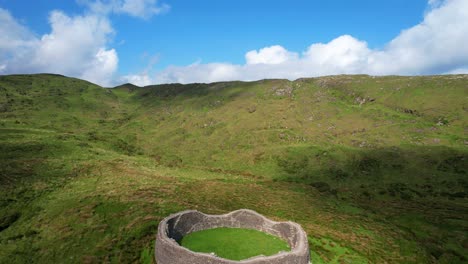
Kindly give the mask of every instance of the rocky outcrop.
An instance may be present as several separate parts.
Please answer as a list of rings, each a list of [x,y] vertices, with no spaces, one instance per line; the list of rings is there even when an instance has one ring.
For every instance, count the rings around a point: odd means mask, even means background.
[[[305,264],[310,263],[309,250],[307,236],[304,230],[298,224],[291,222],[276,222],[268,219],[252,210],[241,209],[224,215],[209,215],[193,210],[180,212],[172,215],[162,220],[159,225],[155,249],[155,256],[158,264],[262,264]],[[245,260],[239,261],[228,260],[209,254],[194,252],[179,245],[177,241],[180,241],[182,237],[190,233],[207,229],[217,228],[219,227],[243,228],[254,229],[280,237],[285,240],[289,245],[292,251],[283,252],[270,256],[257,256]]]

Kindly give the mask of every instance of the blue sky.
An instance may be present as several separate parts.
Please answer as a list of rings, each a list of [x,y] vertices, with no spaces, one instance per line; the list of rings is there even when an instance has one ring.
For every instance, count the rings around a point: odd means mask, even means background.
[[[73,1],[51,0],[0,0],[0,74],[43,72],[53,72],[86,79],[107,86],[129,81],[139,85],[170,82],[205,82],[231,80],[252,80],[266,78],[286,78],[291,79],[324,75],[365,73],[378,75],[399,74],[407,75],[457,73],[468,72],[468,49],[460,44],[468,41],[468,5],[466,0],[398,0],[386,1],[364,0],[291,0],[287,1],[243,0],[196,0],[79,0]]]

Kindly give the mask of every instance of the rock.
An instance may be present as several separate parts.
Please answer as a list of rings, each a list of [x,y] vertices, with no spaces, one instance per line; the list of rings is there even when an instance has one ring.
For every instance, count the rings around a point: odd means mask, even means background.
[[[290,97],[292,96],[293,88],[292,86],[288,85],[284,86],[274,86],[272,89],[274,93],[274,95],[279,96],[286,96]]]
[[[8,104],[0,104],[0,112],[7,112],[9,111],[9,107]]]
[[[315,182],[310,185],[312,186],[318,190],[320,192],[330,192],[331,188],[330,185],[324,182]]]
[[[355,99],[356,103],[357,103],[361,106],[362,105],[369,102],[374,102],[375,100],[374,98],[366,97],[358,97]]]

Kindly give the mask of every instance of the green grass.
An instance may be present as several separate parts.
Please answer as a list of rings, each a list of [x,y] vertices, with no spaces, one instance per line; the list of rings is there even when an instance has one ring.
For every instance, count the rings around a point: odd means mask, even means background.
[[[281,239],[272,235],[257,230],[237,228],[214,228],[191,233],[183,237],[180,243],[182,246],[196,252],[213,253],[218,256],[226,259],[237,260],[241,260],[261,255],[268,256],[276,254],[282,251],[289,251],[290,249],[287,243]]]
[[[197,209],[208,214],[220,214],[243,208],[253,209],[269,218],[281,221],[290,220],[299,223],[307,231],[313,263],[466,263],[468,241],[467,230],[468,156],[466,128],[468,104],[466,100],[468,75],[409,77],[332,76],[293,81],[277,80],[179,85],[160,85],[141,88],[129,86],[107,89],[81,80],[54,75],[0,75],[0,249],[0,263],[153,263],[152,250],[158,222],[169,214],[188,209]],[[275,91],[291,86],[291,94],[278,95]]]

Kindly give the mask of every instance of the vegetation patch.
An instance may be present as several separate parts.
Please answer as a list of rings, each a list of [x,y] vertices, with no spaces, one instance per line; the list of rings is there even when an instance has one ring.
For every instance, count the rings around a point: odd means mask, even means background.
[[[283,251],[289,251],[290,249],[287,242],[277,237],[257,230],[237,228],[214,228],[191,233],[181,239],[180,243],[181,245],[195,252],[213,253],[217,256],[227,259],[236,260],[241,260],[261,255],[268,256],[276,254]]]

